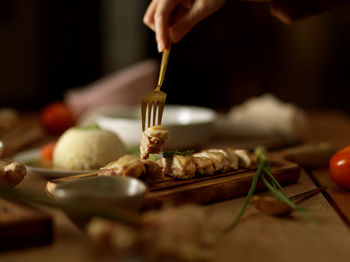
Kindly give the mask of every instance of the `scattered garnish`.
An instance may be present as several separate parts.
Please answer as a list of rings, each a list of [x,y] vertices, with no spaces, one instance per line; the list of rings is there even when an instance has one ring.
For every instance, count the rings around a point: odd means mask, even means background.
[[[298,211],[303,217],[309,220],[314,221],[308,214],[306,214],[305,210],[298,206],[288,198],[282,187],[272,173],[271,168],[265,155],[265,151],[263,147],[258,147],[255,149],[255,153],[257,156],[257,170],[252,182],[251,186],[246,197],[242,207],[238,214],[231,224],[224,228],[223,233],[225,233],[229,231],[236,226],[247,207],[256,189],[257,184],[260,178],[265,186],[273,193],[275,197],[275,201],[278,201],[285,204],[287,207],[285,213],[289,212],[289,208],[291,210],[290,212],[294,210]],[[271,182],[268,181],[265,177],[266,174]]]
[[[135,156],[139,158],[140,156],[140,148],[136,146],[135,147],[131,147],[127,149],[127,154],[130,154]],[[159,160],[160,158],[161,160],[161,155],[159,154],[149,154],[148,160],[155,161]]]
[[[53,158],[53,154],[56,144],[56,142],[51,142],[41,147],[41,160],[46,163],[51,163]]]
[[[163,157],[166,158],[172,159],[174,156],[175,155],[187,156],[192,154],[194,151],[195,150],[190,150],[180,151],[177,150],[173,151],[169,151],[163,152]]]
[[[239,221],[249,203],[250,198],[251,198],[255,191],[258,181],[259,180],[262,173],[263,169],[266,164],[267,160],[263,154],[258,152],[258,150],[262,150],[259,147],[256,151],[257,157],[257,170],[252,182],[252,183],[247,195],[242,207],[238,214],[232,223],[227,226],[223,231],[224,233],[228,232],[233,228],[234,228]]]
[[[99,125],[95,123],[96,124],[92,124],[88,126],[80,126],[77,128],[81,129],[94,130],[99,130],[101,129]]]
[[[133,146],[135,147],[129,147],[127,150],[127,154],[133,155],[137,157],[141,156],[140,155],[140,150],[138,146]]]

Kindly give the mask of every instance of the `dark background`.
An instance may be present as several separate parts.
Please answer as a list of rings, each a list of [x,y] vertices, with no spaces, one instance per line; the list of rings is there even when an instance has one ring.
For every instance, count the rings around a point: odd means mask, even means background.
[[[168,103],[201,105],[219,109],[227,109],[250,97],[269,92],[274,94],[285,101],[292,102],[304,108],[334,108],[350,112],[349,94],[350,82],[350,6],[345,6],[296,22],[289,26],[271,16],[267,5],[263,4],[234,1],[227,1],[225,7],[197,26],[179,43],[173,46],[163,90],[168,94]],[[64,92],[71,88],[83,86],[107,74],[147,58],[159,59],[153,33],[143,25],[142,18],[147,6],[147,1],[131,0],[103,0],[99,1],[67,0],[0,0],[0,107],[9,106],[22,110],[38,110],[51,101],[62,99]]]

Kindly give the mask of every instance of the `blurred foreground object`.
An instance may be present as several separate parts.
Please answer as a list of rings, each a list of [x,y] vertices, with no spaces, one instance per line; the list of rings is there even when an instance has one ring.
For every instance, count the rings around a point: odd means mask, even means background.
[[[249,99],[245,102],[238,106],[233,107],[228,114],[220,119],[217,124],[219,135],[239,137],[272,137],[277,138],[286,143],[292,143],[302,139],[306,129],[306,117],[303,111],[292,104],[283,102],[270,94],[266,94],[260,97],[254,97]]]
[[[80,116],[86,110],[100,106],[113,105],[134,105],[139,104],[142,95],[150,91],[154,88],[159,67],[158,63],[154,60],[146,60],[131,66],[121,71],[115,72],[80,89],[69,90],[65,96],[65,101],[76,116]]]
[[[71,111],[63,102],[53,102],[45,107],[41,112],[40,117],[40,122],[41,124],[49,133],[57,135],[61,134],[66,130],[76,124],[76,122],[72,112]]]
[[[0,160],[0,187],[13,187],[20,183],[23,179],[27,173],[26,169],[24,165],[18,162],[14,162],[7,160]]]
[[[210,230],[210,226],[206,219],[204,211],[201,207],[193,205],[185,205],[178,207],[168,207],[160,210],[150,211],[143,213],[141,227],[132,227],[101,219],[94,219],[88,226],[88,233],[91,238],[104,256],[115,256],[115,258],[129,258],[138,254],[147,261],[211,261],[211,248],[214,242],[215,238],[214,232]]]

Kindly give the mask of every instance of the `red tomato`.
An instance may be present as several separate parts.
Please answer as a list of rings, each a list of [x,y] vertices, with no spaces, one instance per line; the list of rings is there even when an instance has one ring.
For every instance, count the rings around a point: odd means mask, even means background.
[[[53,152],[55,148],[56,144],[56,142],[52,142],[45,145],[41,148],[41,159],[46,162],[51,162],[53,158]]]
[[[329,165],[329,169],[330,175],[333,181],[340,187],[347,190],[350,190],[350,146],[349,146],[345,148],[336,153],[331,159]]]
[[[67,129],[75,125],[76,123],[75,119],[72,112],[70,110],[64,103],[60,102],[54,102],[45,107],[42,111],[40,117],[40,121],[43,127],[49,132],[53,134],[61,134]]]
[[[350,145],[340,150],[340,152],[350,152]]]

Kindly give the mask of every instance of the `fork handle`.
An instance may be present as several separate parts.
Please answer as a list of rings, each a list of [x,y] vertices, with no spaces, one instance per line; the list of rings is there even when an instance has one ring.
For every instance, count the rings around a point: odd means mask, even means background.
[[[157,89],[159,89],[159,91],[163,83],[166,70],[168,62],[168,60],[170,52],[171,47],[170,45],[169,49],[164,49],[161,62],[160,71],[158,81]]]

